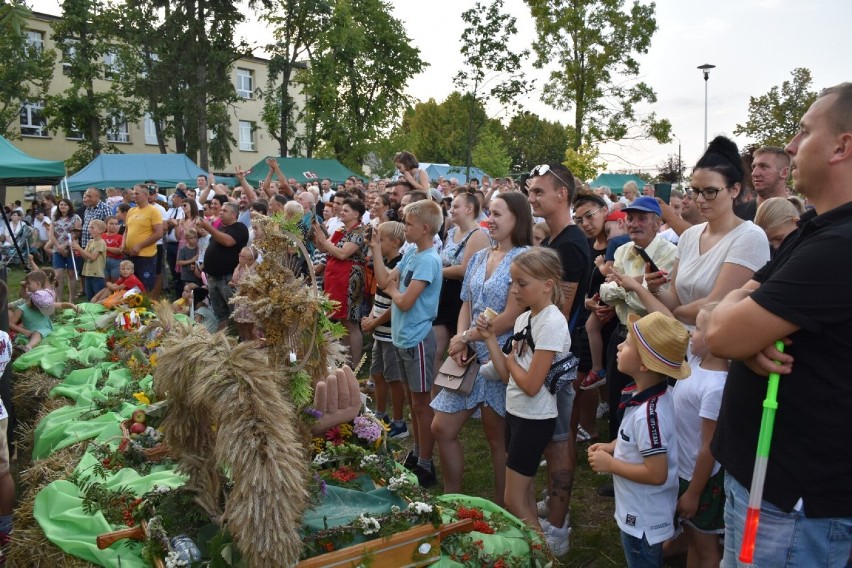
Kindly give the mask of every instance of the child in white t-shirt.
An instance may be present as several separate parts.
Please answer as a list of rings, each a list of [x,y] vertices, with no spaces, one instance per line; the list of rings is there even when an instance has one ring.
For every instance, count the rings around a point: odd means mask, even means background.
[[[689,360],[692,372],[689,378],[678,382],[673,390],[679,455],[678,474],[680,487],[677,511],[682,521],[688,544],[688,564],[698,566],[719,566],[722,556],[719,535],[724,533],[724,472],[711,454],[710,443],[714,434],[728,371],[728,361],[712,356],[705,342],[704,337],[709,316],[715,304],[707,304],[699,311],[690,346],[691,355]]]
[[[533,489],[536,474],[544,449],[551,440],[556,425],[557,409],[555,390],[549,389],[546,380],[553,364],[574,357],[570,353],[571,340],[566,319],[558,306],[565,301],[561,286],[562,266],[558,256],[552,249],[536,247],[519,254],[512,263],[510,269],[512,280],[510,292],[521,305],[529,306],[531,310],[520,315],[516,321],[509,353],[505,354],[497,342],[492,321],[487,314],[488,310],[477,318],[477,327],[489,350],[494,371],[503,381],[508,383],[506,394],[506,436],[507,458],[505,504],[507,509],[530,526],[541,531]],[[577,376],[575,369],[570,378]]]
[[[667,387],[667,378],[684,379],[690,375],[690,365],[684,361],[688,343],[688,332],[680,322],[659,312],[654,312],[642,318],[629,314],[626,340],[618,346],[617,369],[635,380],[623,390],[619,410],[623,415],[616,440],[606,443],[593,444],[588,450],[589,464],[596,473],[612,473],[615,492],[615,519],[621,531],[622,543],[628,566],[662,566],[662,543],[674,535],[674,520],[678,491],[678,453],[673,398]]]

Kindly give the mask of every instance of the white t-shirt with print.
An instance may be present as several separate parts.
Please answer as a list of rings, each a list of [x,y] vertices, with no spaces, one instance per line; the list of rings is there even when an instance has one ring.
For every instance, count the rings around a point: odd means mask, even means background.
[[[648,457],[665,453],[667,460],[667,479],[662,485],[651,485],[635,482],[617,475],[613,476],[615,495],[615,519],[620,529],[635,538],[645,537],[652,546],[674,536],[674,515],[677,501],[679,485],[677,474],[678,456],[675,413],[672,394],[663,384],[654,388],[658,394],[648,397],[648,391],[634,394],[634,399],[645,398],[642,402],[627,405],[619,430],[613,455],[616,459],[632,464],[641,464]]]
[[[531,319],[531,332],[536,351],[541,350],[556,352],[554,361],[564,358],[570,353],[571,341],[566,318],[556,305],[551,304]],[[515,382],[510,376],[506,393],[506,410],[517,417],[536,420],[554,418],[558,415],[555,395],[551,394],[543,384],[536,396],[529,397]],[[529,370],[533,356],[533,350],[526,346],[519,356],[516,343],[515,355],[518,363],[524,370]],[[517,318],[514,328],[516,333],[525,329],[532,313],[528,310]]]

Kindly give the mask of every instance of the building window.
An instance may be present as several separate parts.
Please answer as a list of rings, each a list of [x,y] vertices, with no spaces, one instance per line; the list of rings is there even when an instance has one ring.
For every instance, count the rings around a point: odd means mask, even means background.
[[[237,68],[237,85],[236,83],[237,94],[241,97],[247,99],[253,99],[253,71],[247,69]]]
[[[62,50],[63,54],[63,75],[70,75],[71,70],[76,54],[76,40],[67,40],[65,45]]]
[[[128,124],[125,118],[121,116],[110,116],[109,120],[110,122],[110,126],[106,133],[106,139],[110,142],[129,143],[130,139],[129,135]]]
[[[108,80],[116,80],[119,76],[118,56],[113,52],[107,52],[104,56],[104,78]]]
[[[66,139],[73,140],[83,140],[84,136],[82,131],[73,124],[70,129],[66,131]]]
[[[157,145],[158,143],[156,132],[156,126],[154,121],[150,113],[145,113],[144,120],[144,141],[146,145]]]
[[[242,151],[255,151],[255,123],[248,121],[239,121],[239,149]]]
[[[27,136],[48,137],[46,120],[43,114],[43,102],[27,102],[23,104],[20,110],[20,129],[22,135]]]
[[[40,31],[34,30],[26,30],[26,41],[28,45],[34,48],[39,52],[43,51],[44,47],[44,33]]]

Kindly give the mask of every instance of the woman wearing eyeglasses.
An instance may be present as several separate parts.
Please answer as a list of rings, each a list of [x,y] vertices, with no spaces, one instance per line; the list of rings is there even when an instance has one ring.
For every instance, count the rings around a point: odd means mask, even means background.
[[[647,292],[639,287],[639,297],[650,311],[658,310],[660,302],[678,319],[690,328],[694,327],[698,312],[705,304],[721,300],[729,292],[742,286],[751,279],[755,271],[769,261],[769,245],[767,237],[759,227],[736,216],[733,205],[742,188],[745,172],[745,168],[735,143],[720,135],[712,141],[694,169],[690,189],[694,202],[705,222],[692,226],[681,235],[678,247],[677,259],[669,277],[673,285],[666,290],[659,289],[667,280],[667,276],[660,272],[646,274]]]

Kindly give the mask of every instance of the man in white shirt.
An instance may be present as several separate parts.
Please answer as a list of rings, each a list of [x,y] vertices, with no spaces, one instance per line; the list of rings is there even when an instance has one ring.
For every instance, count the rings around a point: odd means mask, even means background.
[[[165,247],[165,255],[169,270],[172,277],[171,284],[174,288],[176,297],[179,297],[179,292],[180,274],[177,270],[176,265],[179,241],[176,230],[181,221],[185,218],[185,213],[183,209],[183,204],[188,197],[185,191],[185,184],[179,183],[174,194],[172,196],[172,203],[170,208],[163,216],[163,224]]]

